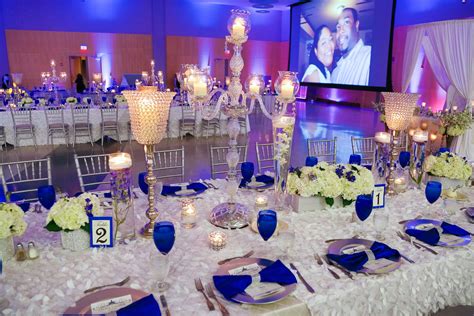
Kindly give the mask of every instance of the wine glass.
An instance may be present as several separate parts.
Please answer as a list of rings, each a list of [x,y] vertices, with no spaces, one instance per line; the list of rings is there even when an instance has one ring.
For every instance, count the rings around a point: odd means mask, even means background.
[[[241,173],[243,178],[246,182],[250,181],[252,177],[254,174],[254,164],[251,162],[243,162],[241,165]]]
[[[361,155],[357,154],[351,154],[349,160],[349,164],[353,164],[360,165],[361,163],[362,158]]]
[[[359,224],[358,235],[363,235],[362,224],[365,220],[367,220],[371,213],[373,208],[373,199],[372,195],[369,194],[365,195],[358,195],[355,204],[355,209]]]
[[[312,167],[317,165],[318,163],[318,158],[314,156],[307,156],[305,162],[305,166]]]
[[[439,198],[441,194],[442,190],[442,185],[440,182],[436,181],[428,181],[425,190],[425,196],[428,202],[431,204],[435,203]]]
[[[153,268],[152,272],[155,278],[157,279],[156,288],[159,292],[163,292],[169,288],[169,283],[165,282],[166,277],[169,271],[169,260],[168,253],[172,248],[174,244],[175,240],[175,229],[173,223],[167,221],[155,222],[153,233],[153,237],[154,243],[160,253],[157,254],[153,252],[150,256],[152,263]]]
[[[292,222],[291,219],[288,218],[286,219],[288,226],[286,229],[280,229],[278,230],[278,234],[276,238],[277,246],[283,253],[285,255],[280,258],[286,260],[290,256],[290,252],[294,247],[296,237],[296,233]]]
[[[389,220],[389,211],[384,208],[381,208],[374,210],[373,218],[375,231],[376,233],[376,239],[378,240],[382,240],[382,242],[385,238],[383,235],[383,233],[388,224]]]
[[[401,167],[404,168],[409,165],[410,159],[410,152],[406,151],[401,151],[399,155],[399,162]]]
[[[37,192],[39,201],[43,207],[49,210],[54,204],[56,201],[56,194],[54,186],[50,185],[45,185],[47,186],[42,186],[38,187]]]
[[[140,172],[138,176],[138,180],[139,186],[142,192],[146,195],[148,194],[148,185],[146,182],[146,180],[147,172]]]
[[[271,210],[263,210],[258,213],[257,224],[258,230],[262,238],[266,241],[273,235],[277,227],[277,215],[275,211]]]

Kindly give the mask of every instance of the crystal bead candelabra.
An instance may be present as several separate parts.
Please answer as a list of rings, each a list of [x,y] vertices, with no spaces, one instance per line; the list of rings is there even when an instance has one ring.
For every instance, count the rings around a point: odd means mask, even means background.
[[[67,76],[66,72],[60,72],[58,77],[56,69],[56,64],[54,60],[51,60],[50,64],[51,70],[51,72],[43,72],[41,73],[42,83],[49,91],[53,91],[55,95],[56,102],[60,103],[59,96],[58,87],[60,83],[64,83],[66,80]]]
[[[239,154],[237,148],[237,138],[240,131],[239,118],[246,119],[249,114],[253,112],[256,102],[267,119],[272,119],[284,114],[288,104],[294,102],[299,85],[295,76],[290,80],[282,78],[277,90],[278,96],[278,104],[271,115],[266,109],[261,96],[264,86],[263,76],[254,74],[247,79],[245,84],[247,92],[244,91],[240,76],[244,66],[244,61],[241,53],[244,44],[247,40],[251,25],[248,11],[242,10],[232,10],[228,23],[228,30],[230,35],[226,36],[226,44],[233,44],[233,54],[230,60],[231,77],[227,85],[227,90],[215,88],[208,69],[200,69],[194,65],[183,65],[179,79],[187,101],[199,111],[204,119],[209,120],[217,117],[220,112],[228,117],[227,129],[229,137],[229,149],[226,158],[229,168],[227,176],[228,184],[227,191],[229,195],[228,202],[217,205],[211,213],[210,219],[214,225],[225,228],[241,228],[247,226],[250,220],[249,211],[244,205],[234,201],[239,185],[237,177],[237,165],[239,161]]]

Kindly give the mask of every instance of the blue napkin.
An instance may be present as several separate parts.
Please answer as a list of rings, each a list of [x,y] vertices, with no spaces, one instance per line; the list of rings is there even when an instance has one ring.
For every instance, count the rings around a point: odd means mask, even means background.
[[[337,263],[342,266],[351,271],[360,271],[368,260],[368,255],[364,252],[357,252],[352,254],[344,254],[340,255],[330,254],[327,255],[329,259]],[[372,245],[370,249],[374,255],[376,259],[385,258],[391,260],[396,260],[400,258],[400,254],[397,250],[393,249],[386,245],[375,241]]]
[[[181,186],[172,186],[164,185],[162,190],[161,195],[165,196],[170,195],[174,195],[176,192],[181,190]],[[187,184],[186,188],[197,192],[201,192],[207,190],[207,188],[204,184],[200,183],[192,183],[188,185]]]
[[[245,290],[252,282],[252,277],[249,275],[219,275],[213,277],[214,284],[216,288],[226,299],[231,300],[236,295],[245,291]],[[279,260],[278,260],[273,263],[259,272],[261,282],[270,282],[277,283],[281,285],[288,285],[298,282],[292,272]]]
[[[438,244],[440,237],[438,230],[435,228],[431,228],[433,229],[427,230],[407,229],[406,232],[408,235],[412,236],[421,241],[434,246]],[[445,234],[449,234],[457,236],[466,236],[470,234],[469,232],[456,225],[451,224],[444,222],[441,223],[442,232]]]
[[[305,166],[312,167],[317,165],[318,163],[318,158],[314,156],[307,156],[305,160]]]
[[[133,316],[138,315],[157,316],[161,316],[160,308],[158,303],[152,294],[149,295],[139,300],[134,302],[131,304],[118,310],[117,313],[118,316]]]
[[[256,176],[256,182],[261,182],[267,184],[273,184],[274,182],[274,178],[271,177],[266,175],[260,175]],[[251,179],[249,180],[242,179],[240,183],[239,188],[243,188],[246,187],[247,183],[251,182]]]

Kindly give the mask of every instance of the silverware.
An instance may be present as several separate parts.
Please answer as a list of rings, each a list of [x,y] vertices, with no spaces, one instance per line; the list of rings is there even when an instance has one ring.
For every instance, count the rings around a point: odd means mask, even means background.
[[[100,289],[107,287],[116,286],[122,286],[126,284],[130,279],[130,275],[123,280],[119,282],[111,284],[104,285],[91,288],[88,289],[83,292],[85,293],[89,293],[97,290]]]
[[[335,241],[348,239],[346,238],[338,238],[336,239],[331,239],[325,240],[325,243],[331,243]],[[359,235],[355,235],[350,238],[351,239],[355,239],[359,237]]]
[[[322,258],[329,266],[332,266],[338,269],[342,272],[348,277],[351,279],[353,279],[353,277],[351,273],[348,270],[341,266],[332,262],[327,256],[328,255],[323,255]]]
[[[399,221],[399,224],[404,224],[410,221],[421,218],[422,217],[421,215],[417,215],[415,218],[411,219],[410,219]]]
[[[307,290],[311,293],[315,293],[315,291],[307,282],[296,267],[293,263],[290,263],[290,267],[294,270],[295,270],[300,280],[305,286]]]
[[[253,255],[254,253],[253,249],[252,251],[249,252],[241,256],[238,256],[230,258],[224,259],[218,262],[218,265],[221,265],[226,263],[235,259],[243,258],[247,258]]]
[[[400,256],[408,262],[413,264],[416,262],[411,259],[400,253]]]
[[[340,279],[340,276],[334,271],[327,266],[326,267],[326,268],[335,279]],[[318,264],[322,266],[324,265],[322,259],[321,261],[321,257],[317,254],[314,255],[314,256]]]
[[[415,248],[420,249],[422,248],[416,244],[413,244],[410,239],[406,238],[401,232],[397,231],[397,236],[401,239],[413,245]]]
[[[209,311],[211,311],[215,310],[214,304],[213,304],[207,296],[204,290],[204,288],[200,278],[196,278],[194,281],[195,281],[195,286],[197,291],[202,293],[206,301]]]
[[[425,245],[414,240],[409,236],[405,233],[402,233],[400,232],[401,235],[405,237],[406,240],[419,248],[421,247],[425,249],[435,255],[438,255],[438,252],[437,252],[431,248]]]
[[[167,302],[165,297],[162,293],[162,295],[160,295],[160,299],[162,306],[165,310],[165,312],[166,316],[171,316],[170,310],[169,310]]]
[[[202,182],[209,187],[214,189],[216,190],[219,189],[215,186],[210,182],[209,182],[203,180]]]
[[[222,315],[224,316],[228,316],[230,315],[228,311],[224,305],[219,301],[213,290],[211,285],[207,283],[206,287],[206,291],[209,296],[210,297],[215,300],[218,305]]]

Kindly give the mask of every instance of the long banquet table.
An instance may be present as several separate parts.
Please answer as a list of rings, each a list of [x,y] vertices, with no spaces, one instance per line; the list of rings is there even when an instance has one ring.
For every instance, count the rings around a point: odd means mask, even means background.
[[[304,277],[317,291],[311,295],[300,282],[292,296],[279,303],[276,313],[272,305],[254,307],[224,301],[231,315],[243,315],[272,313],[282,315],[301,315],[306,308],[314,315],[418,315],[431,313],[448,306],[463,305],[474,305],[474,243],[461,248],[436,248],[440,255],[417,249],[396,237],[396,231],[401,229],[400,220],[414,218],[417,214],[430,218],[439,218],[443,217],[441,201],[429,207],[423,193],[415,188],[387,201],[387,210],[390,215],[390,222],[384,234],[385,242],[416,262],[411,264],[404,261],[399,269],[386,275],[366,276],[358,273],[353,281],[339,273],[342,279],[336,280],[323,268],[317,265],[313,256],[315,252],[324,253],[328,245],[323,241],[333,238],[348,238],[354,234],[356,226],[350,223],[354,207],[317,212],[282,214],[283,219],[296,227],[296,240],[289,257],[296,265]],[[58,234],[48,232],[43,229],[46,213],[26,212],[26,219],[29,224],[27,232],[17,242],[34,240],[40,249],[40,258],[23,262],[10,261],[6,263],[3,277],[0,281],[0,296],[10,300],[10,307],[2,312],[8,315],[58,315],[77,300],[84,296],[83,291],[90,287],[117,282],[130,275],[132,281],[126,286],[150,292],[154,281],[151,276],[150,253],[157,251],[152,241],[138,238],[127,245],[119,245],[111,249],[91,249],[80,252],[72,252],[61,248]],[[199,219],[198,226],[190,230],[179,227],[180,201],[175,198],[164,198],[156,205],[161,212],[160,219],[174,221],[177,231],[176,244],[170,253],[171,267],[167,280],[172,284],[166,295],[172,315],[219,315],[219,311],[209,312],[201,293],[194,289],[194,278],[201,277],[204,283],[209,283],[219,260],[243,254],[253,249],[256,257],[276,259],[282,254],[278,244],[278,237],[265,243],[259,235],[246,228],[239,230],[228,231],[228,245],[222,251],[213,251],[208,246],[207,234],[216,228],[207,221],[207,217],[213,206],[225,200],[224,180],[212,180],[219,190],[209,189],[195,200]],[[144,223],[145,196],[140,192],[135,204],[137,227]],[[449,221],[473,232],[474,224],[469,224],[462,211],[449,216]],[[238,201],[250,207],[254,204],[256,192],[249,190],[239,190]],[[368,237],[373,239],[373,226],[371,218],[367,222]],[[474,199],[474,188],[464,188],[465,192]],[[274,191],[265,191],[270,197]]]

